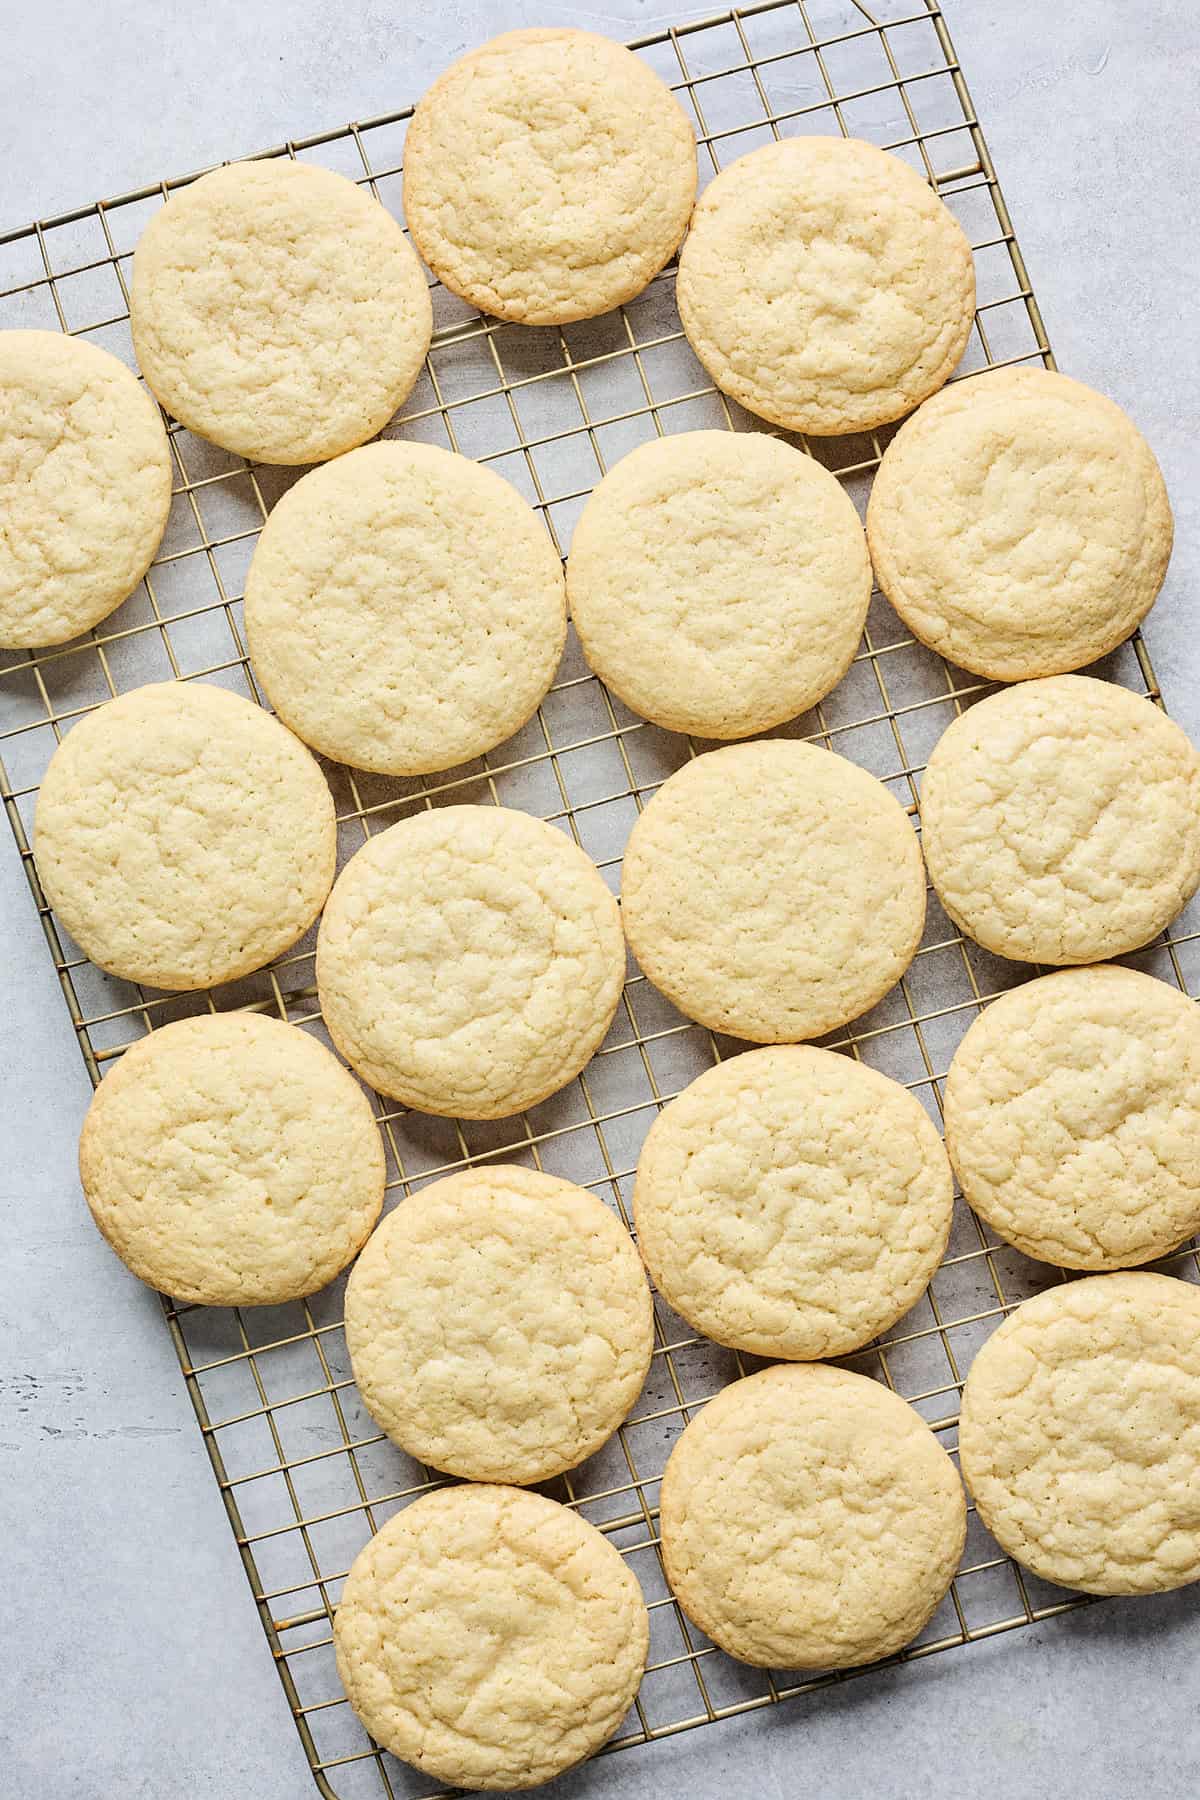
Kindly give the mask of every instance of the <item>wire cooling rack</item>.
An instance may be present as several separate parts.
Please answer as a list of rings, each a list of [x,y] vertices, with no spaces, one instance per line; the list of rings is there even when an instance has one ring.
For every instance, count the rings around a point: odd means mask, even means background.
[[[429,1795],[428,1783],[371,1744],[340,1693],[329,1631],[343,1576],[358,1549],[392,1512],[439,1479],[381,1438],[349,1377],[339,1283],[306,1302],[258,1311],[163,1307],[266,1634],[320,1792],[338,1798]],[[923,172],[966,227],[975,251],[980,302],[964,369],[1053,360],[999,186],[939,7],[930,0],[770,0],[644,39],[632,46],[670,83],[697,126],[702,178],[775,135],[844,131],[893,150]],[[44,903],[30,849],[33,798],[53,746],[75,720],[112,695],[148,680],[207,678],[262,701],[245,649],[240,597],[247,564],[267,509],[297,473],[247,465],[169,423],[176,478],[168,533],[145,583],[102,627],[66,647],[12,656],[0,671],[4,801],[92,1081],[141,1033],[202,1008],[258,1007],[318,1033],[311,936],[261,974],[207,996],[163,996],[106,977],[82,956]],[[560,329],[527,329],[485,319],[435,287],[435,335],[424,375],[388,434],[441,443],[490,464],[525,493],[563,553],[581,505],[603,469],[646,438],[703,426],[763,429],[715,392],[681,336],[669,269],[638,299],[603,318]],[[753,1362],[704,1342],[656,1299],[656,1348],[645,1392],[610,1446],[549,1489],[607,1532],[639,1574],[651,1611],[651,1656],[638,1701],[611,1748],[637,1745],[847,1678],[750,1669],[726,1658],[684,1619],[664,1582],[657,1542],[657,1486],[669,1448],[699,1404]],[[570,831],[618,887],[620,853],[637,810],[662,779],[701,746],[639,721],[589,673],[572,638],[559,678],[531,725],[480,762],[426,781],[382,780],[331,766],[343,860],[369,835],[418,808],[467,800],[518,805]],[[461,1125],[375,1104],[388,1147],[389,1204],[428,1180],[486,1157],[528,1162],[592,1187],[627,1219],[637,1152],[658,1107],[732,1045],[681,1018],[632,968],[617,1019],[598,1057],[566,1091],[517,1120]],[[1000,1244],[959,1201],[949,1251],[926,1296],[884,1339],[845,1362],[885,1381],[913,1402],[953,1451],[959,1392],[974,1350],[1010,1306],[1060,1275]],[[786,731],[849,755],[883,780],[917,818],[919,770],[947,722],[986,687],[914,643],[876,594],[859,656],[833,695]],[[130,254],[141,230],[176,182],[166,182],[0,238],[0,326],[42,326],[81,334],[133,364],[127,309]],[[905,1082],[938,1119],[942,1078],[955,1046],[983,1000],[1030,973],[990,957],[956,934],[932,898],[924,942],[904,981],[871,1013],[827,1042]],[[904,1659],[918,1658],[1054,1615],[1084,1602],[1023,1572],[1001,1554],[972,1512],[964,1561],[944,1604]],[[274,149],[351,175],[398,213],[406,110]],[[1132,961],[1185,989],[1200,987],[1197,914]],[[884,435],[804,443],[863,503]],[[1145,646],[1135,638],[1101,672],[1160,701]],[[1167,1260],[1173,1272],[1200,1280],[1194,1247]]]

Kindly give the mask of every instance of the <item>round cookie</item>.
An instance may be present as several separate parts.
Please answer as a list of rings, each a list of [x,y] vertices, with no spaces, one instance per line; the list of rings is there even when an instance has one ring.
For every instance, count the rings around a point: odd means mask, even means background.
[[[959,1434],[961,1468],[982,1520],[1004,1549],[1043,1579],[1096,1594],[1142,1594],[1170,1590],[1200,1577],[1200,1290],[1180,1280],[1143,1272],[1088,1277],[1054,1287],[1022,1303],[977,1352],[963,1390]]]
[[[321,753],[357,768],[404,776],[442,770],[480,755],[520,729],[548,691],[564,645],[566,621],[562,567],[547,532],[519,494],[496,472],[435,446],[389,441],[362,447],[303,477],[276,504],[259,538],[246,581],[245,619],[250,652],[271,702],[284,722]]]
[[[958,222],[922,177],[903,161],[857,139],[805,136],[770,143],[738,159],[718,175],[700,197],[679,262],[677,301],[686,337],[717,386],[750,411],[791,430],[827,436],[869,430],[908,412],[944,384],[964,352],[974,318],[975,286],[971,248]]]
[[[895,1323],[921,1296],[945,1251],[954,1199],[950,1167],[938,1133],[917,1098],[888,1077],[848,1057],[810,1046],[765,1048],[734,1057],[705,1072],[664,1108],[650,1129],[639,1160],[634,1199],[638,1245],[657,1288],[670,1306],[702,1334],[724,1345],[772,1358],[802,1360],[845,1355]]]
[[[1192,999],[1167,983],[1125,967],[1103,965],[1059,971],[1002,994],[973,1022],[953,1057],[944,1094],[946,1144],[968,1202],[1001,1236],[1027,1254],[1064,1267],[1097,1271],[1117,1269],[1163,1256],[1200,1228],[1200,1015]]]
[[[809,709],[845,675],[861,639],[873,582],[859,515],[839,482],[815,460],[767,434],[713,430],[683,433],[644,444],[617,463],[594,490],[574,530],[567,573],[572,618],[588,663],[629,707],[667,729],[718,739],[740,738],[769,729]]]
[[[404,207],[414,243],[445,286],[485,312],[527,325],[554,325],[604,313],[637,295],[670,259],[686,228],[696,193],[697,169],[693,128],[669,90],[647,64],[608,38],[575,29],[528,29],[500,35],[452,64],[419,102],[407,131],[404,160]]]
[[[515,1165],[491,1164],[444,1178],[404,1199],[379,1227],[359,1258],[347,1287],[345,1329],[355,1380],[370,1413],[398,1445],[421,1462],[464,1479],[525,1484],[547,1480],[585,1460],[612,1435],[638,1397],[650,1363],[653,1333],[651,1298],[638,1255],[623,1224],[601,1200],[570,1182]]]
[[[333,1633],[338,1670],[351,1705],[377,1743],[441,1783],[476,1790],[512,1791],[542,1784],[597,1750],[620,1724],[637,1694],[648,1650],[648,1616],[638,1582],[611,1543],[579,1514],[539,1494],[504,1486],[459,1485],[423,1495],[387,1521],[354,1560],[335,1614]]]
[[[645,975],[686,1015],[715,1030],[762,1043],[792,1042],[825,1034],[867,1011],[896,983],[912,960],[924,925],[925,879],[916,837],[901,806],[873,776],[833,752],[779,738],[723,748],[693,759],[665,781],[638,819],[626,847],[622,881],[622,919],[630,946]]]
[[[660,1530],[665,1572],[683,1611],[725,1651],[742,1661],[766,1667],[821,1669],[859,1666],[892,1655],[919,1634],[950,1586],[965,1539],[965,1500],[955,1467],[917,1411],[880,1383],[822,1363],[775,1366],[727,1386],[695,1416],[671,1452],[661,1485]]]
[[[933,397],[902,427],[885,452],[873,485],[866,519],[878,584],[915,636],[955,664],[992,679],[1014,681],[1072,671],[1105,655],[1128,637],[1149,610],[1161,586],[1172,548],[1172,517],[1163,478],[1152,451],[1124,412],[1106,397],[1062,375],[1039,368],[1012,368],[974,376]]]
[[[276,1304],[311,1294],[333,1279],[367,1239],[382,1207],[385,1175],[384,1147],[369,1103],[353,1078],[314,1037],[280,1020],[245,1011],[194,1017],[166,1024],[130,1046],[102,1080],[89,1107],[79,1145],[80,1178],[93,1219],[115,1252],[140,1279],[179,1301],[220,1306]]]
[[[36,806],[34,849],[40,883],[60,922],[95,964],[124,979],[168,990],[191,990],[238,978],[265,965],[297,940],[318,914],[334,876],[336,847],[334,805],[323,775],[308,751],[270,714],[239,696],[204,682],[168,682],[140,687],[107,702],[80,720],[56,748],[43,779]]]
[[[1061,966],[1107,960],[1144,946],[1180,912],[1200,883],[1200,758],[1182,730],[1152,703],[1119,686],[1076,674],[1026,682],[981,700],[949,725],[929,758],[921,789],[922,842],[930,877],[946,913],[957,926],[989,951],[1013,959]]]
[[[26,648],[63,643],[101,622],[131,593],[148,569],[165,529],[171,498],[171,464],[167,439],[157,407],[123,363],[91,343],[53,331],[7,330],[0,332],[0,520],[0,648]]]
[[[189,429],[240,456],[269,463],[299,464],[327,459],[367,440],[385,425],[414,384],[430,344],[432,310],[426,278],[397,221],[370,195],[339,174],[284,158],[229,164],[176,191],[149,223],[135,250],[130,308],[134,348],[145,379],[166,410]]]
[[[341,872],[326,907],[318,936],[317,980],[324,1021],[338,1049],[376,1089],[421,1112],[475,1119],[506,1117],[536,1104],[571,1081],[601,1044],[614,1014],[625,974],[619,908],[590,859],[563,832],[525,813],[494,806],[454,806],[417,813],[369,840]]]

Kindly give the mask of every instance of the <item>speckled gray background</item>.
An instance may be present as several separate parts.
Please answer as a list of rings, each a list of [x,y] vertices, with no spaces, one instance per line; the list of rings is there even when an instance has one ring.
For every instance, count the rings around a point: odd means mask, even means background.
[[[0,977],[6,1251],[0,1301],[0,1502],[6,1565],[0,1779],[13,1800],[127,1800],[164,1795],[300,1800],[312,1791],[155,1300],[117,1266],[84,1221],[74,1173],[74,1137],[90,1091],[7,832],[0,853],[5,938]],[[1170,580],[1146,633],[1171,710],[1200,737],[1200,649],[1193,617],[1200,567],[1200,353],[1194,315],[1200,221],[1195,170],[1196,9],[1177,0],[947,0],[946,11],[1062,366],[1125,404],[1160,454],[1177,512],[1177,544]],[[0,230],[169,174],[406,103],[466,45],[514,24],[573,22],[623,38],[716,10],[627,0],[589,6],[525,0],[194,0],[15,0],[0,11]],[[1200,1593],[1100,1607],[599,1763],[545,1791],[572,1797],[755,1795],[756,1800],[1019,1796],[1060,1800],[1192,1796],[1200,1785]]]

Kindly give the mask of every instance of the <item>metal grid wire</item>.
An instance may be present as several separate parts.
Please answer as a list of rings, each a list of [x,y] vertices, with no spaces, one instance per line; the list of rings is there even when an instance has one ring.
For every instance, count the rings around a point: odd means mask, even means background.
[[[349,1377],[338,1283],[305,1303],[245,1311],[163,1306],[271,1649],[320,1791],[335,1797],[428,1795],[428,1783],[371,1744],[340,1694],[329,1631],[343,1576],[357,1550],[393,1511],[440,1479],[381,1438]],[[667,80],[695,121],[704,178],[773,135],[844,131],[893,150],[923,172],[966,227],[976,253],[980,305],[963,369],[1053,360],[1003,198],[936,0],[770,0],[644,39],[633,46]],[[264,972],[207,996],[162,996],[104,976],[78,952],[44,903],[30,849],[31,808],[46,761],[65,729],[99,702],[146,680],[206,678],[262,701],[245,650],[240,598],[248,559],[268,508],[297,472],[248,466],[168,422],[177,480],[161,553],[138,592],[100,628],[66,647],[14,655],[0,671],[6,807],[92,1081],[132,1040],[161,1023],[207,1007],[255,1006],[318,1033],[311,935]],[[435,336],[423,377],[388,433],[439,443],[493,465],[525,494],[564,553],[582,501],[613,460],[648,437],[704,426],[763,429],[715,392],[681,336],[670,268],[638,299],[600,319],[551,330],[488,321],[435,287]],[[657,1485],[671,1445],[699,1404],[754,1363],[696,1337],[656,1298],[656,1349],[644,1394],[609,1447],[548,1489],[609,1533],[639,1575],[652,1613],[651,1652],[641,1695],[612,1748],[636,1745],[846,1678],[753,1670],[727,1659],[684,1619],[664,1582],[657,1541]],[[478,763],[426,781],[385,780],[331,767],[343,861],[366,837],[418,808],[468,800],[522,806],[569,831],[618,887],[620,852],[637,810],[666,774],[703,746],[658,730],[627,712],[588,671],[572,638],[558,680],[529,727]],[[481,1126],[427,1118],[375,1102],[388,1150],[388,1202],[444,1173],[499,1154],[585,1183],[627,1221],[637,1151],[658,1107],[733,1045],[686,1021],[632,969],[616,1021],[598,1057],[567,1090],[522,1117]],[[1026,1260],[988,1233],[959,1200],[949,1251],[926,1296],[884,1339],[845,1362],[888,1383],[915,1404],[953,1452],[959,1392],[973,1352],[1009,1307],[1062,1274]],[[786,732],[830,747],[870,768],[918,819],[918,778],[929,749],[955,712],[987,688],[913,642],[876,594],[860,653],[838,690]],[[127,309],[130,254],[143,225],[176,183],[167,182],[0,238],[0,326],[43,326],[80,334],[133,363]],[[932,898],[924,942],[904,981],[871,1013],[827,1042],[905,1082],[938,1119],[942,1078],[955,1045],[985,999],[1030,973],[990,957],[957,935]],[[1048,1617],[1084,1602],[1023,1572],[1001,1554],[972,1512],[964,1561],[944,1604],[904,1659],[917,1658]],[[397,212],[406,111],[272,150],[346,172]],[[887,434],[799,443],[840,476],[860,506]],[[1132,961],[1187,989],[1200,985],[1197,917]],[[1145,647],[1135,638],[1101,672],[1160,700]],[[1200,1280],[1194,1247],[1163,1265]]]

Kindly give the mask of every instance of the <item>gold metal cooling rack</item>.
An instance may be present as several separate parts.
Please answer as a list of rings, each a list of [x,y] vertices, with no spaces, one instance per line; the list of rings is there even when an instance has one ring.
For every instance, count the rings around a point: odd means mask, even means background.
[[[264,1629],[319,1790],[337,1800],[429,1795],[428,1783],[371,1744],[340,1693],[329,1633],[342,1578],[358,1549],[392,1512],[439,1479],[381,1438],[349,1377],[338,1283],[305,1303],[245,1311],[163,1306]],[[635,42],[694,117],[704,177],[774,135],[835,131],[867,138],[914,163],[965,225],[975,250],[980,304],[964,369],[1053,360],[1015,235],[939,6],[932,0],[769,0]],[[14,655],[0,671],[4,801],[84,1058],[94,1082],[129,1042],[163,1022],[205,1008],[256,1007],[318,1032],[311,936],[265,972],[210,995],[163,996],[108,978],[81,956],[45,904],[29,846],[35,790],[56,742],[77,718],[112,695],[149,680],[206,678],[262,701],[245,649],[239,595],[261,521],[296,472],[249,466],[169,423],[177,476],[168,533],[143,587],[99,629],[67,647]],[[669,269],[638,299],[603,318],[553,330],[488,321],[435,287],[435,336],[423,377],[388,433],[436,442],[488,463],[521,489],[564,552],[579,508],[603,469],[647,437],[704,426],[763,428],[714,391],[681,335]],[[652,1614],[650,1664],[636,1705],[611,1748],[630,1747],[810,1691],[845,1675],[755,1671],[728,1659],[683,1618],[663,1579],[656,1532],[658,1481],[671,1444],[699,1404],[752,1363],[704,1342],[656,1300],[657,1346],[644,1395],[609,1447],[549,1489],[607,1532],[639,1574]],[[699,745],[639,721],[589,673],[572,639],[558,681],[527,728],[479,763],[426,781],[383,780],[332,767],[343,860],[372,832],[419,808],[467,800],[515,805],[553,821],[583,845],[617,888],[621,849],[644,798]],[[684,1020],[633,969],[614,1025],[598,1057],[567,1090],[518,1120],[460,1125],[376,1105],[389,1153],[389,1202],[446,1171],[502,1154],[593,1187],[626,1219],[638,1149],[658,1106],[733,1045]],[[959,1200],[949,1251],[924,1300],[880,1342],[846,1361],[909,1398],[953,1450],[960,1385],[977,1345],[1015,1302],[1060,1276],[996,1242]],[[986,687],[914,643],[876,594],[859,656],[833,695],[786,731],[839,750],[880,776],[917,818],[919,770],[948,720]],[[0,238],[0,326],[38,326],[81,334],[133,364],[127,312],[130,253],[147,220],[177,182],[164,182]],[[905,1082],[938,1119],[942,1078],[955,1046],[983,1000],[1027,974],[962,940],[932,900],[923,946],[903,982],[871,1013],[827,1042]],[[964,1561],[945,1603],[905,1659],[919,1658],[1064,1612],[1083,1600],[1035,1580],[1003,1556],[972,1513]],[[398,213],[406,110],[273,149],[350,174]],[[1200,988],[1200,911],[1133,961],[1188,990]],[[875,434],[802,444],[841,477],[861,505],[884,440]],[[1102,672],[1160,701],[1145,647],[1135,638]],[[1168,1260],[1173,1271],[1200,1280],[1194,1247]]]

